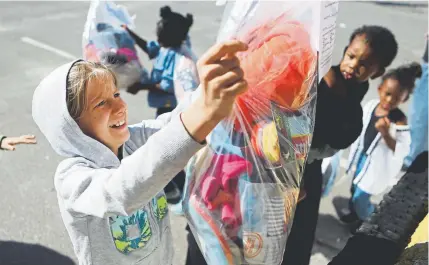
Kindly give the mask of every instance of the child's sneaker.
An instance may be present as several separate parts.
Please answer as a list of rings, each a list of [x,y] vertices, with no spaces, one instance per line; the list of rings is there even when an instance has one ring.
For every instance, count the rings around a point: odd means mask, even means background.
[[[333,200],[333,205],[338,217],[341,223],[349,225],[359,220],[358,216],[355,212],[350,210],[350,200],[343,197],[335,197]]]
[[[348,212],[350,213],[343,215],[340,216],[340,221],[345,224],[347,224],[349,225],[354,223],[358,221],[359,221],[359,219],[355,212]]]

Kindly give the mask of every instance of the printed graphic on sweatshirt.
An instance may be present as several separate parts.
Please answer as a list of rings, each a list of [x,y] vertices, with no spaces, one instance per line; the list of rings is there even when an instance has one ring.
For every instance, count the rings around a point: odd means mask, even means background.
[[[137,211],[130,216],[121,216],[111,217],[109,218],[111,230],[116,248],[121,252],[125,254],[130,252],[144,247],[150,239],[152,235],[150,224],[148,218],[148,213],[142,209]]]
[[[161,221],[167,215],[168,211],[168,206],[166,197],[164,193],[162,193],[154,198],[153,197],[152,207],[154,215],[157,217],[158,221]]]

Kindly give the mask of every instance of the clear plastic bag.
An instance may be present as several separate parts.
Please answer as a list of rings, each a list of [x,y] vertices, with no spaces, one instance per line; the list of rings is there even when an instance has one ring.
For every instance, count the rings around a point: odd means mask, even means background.
[[[180,52],[176,54],[175,62],[174,77],[174,90],[177,101],[180,102],[184,98],[186,94],[190,93],[198,87],[199,83],[199,78],[196,65],[197,61],[197,57],[194,53],[191,47],[189,36],[181,47]]]
[[[281,263],[287,239],[291,226],[300,188],[300,184],[311,141],[314,124],[315,102],[317,85],[319,32],[313,28],[321,26],[318,20],[320,9],[318,1],[293,2],[287,1],[236,1],[227,3],[225,14],[217,40],[238,39],[250,45],[248,51],[238,54],[250,90],[238,98],[233,112],[229,118],[222,121],[208,137],[208,144],[193,157],[186,168],[187,180],[182,206],[191,229],[208,264],[214,265],[261,264],[277,265]]]
[[[140,62],[137,53],[134,40],[130,35],[121,25],[125,25],[131,29],[135,29],[133,19],[124,7],[117,5],[110,1],[92,0],[90,6],[88,13],[83,35],[83,49],[84,59],[89,61],[100,62],[108,66],[117,75],[118,88],[124,89],[139,81],[143,83],[147,82],[149,77],[147,72]]]
[[[191,93],[197,88],[199,84],[199,80],[196,66],[196,62],[189,58],[185,56],[178,56],[181,57],[176,60],[176,64],[174,76],[174,90],[177,101],[180,102],[184,98],[186,94]]]

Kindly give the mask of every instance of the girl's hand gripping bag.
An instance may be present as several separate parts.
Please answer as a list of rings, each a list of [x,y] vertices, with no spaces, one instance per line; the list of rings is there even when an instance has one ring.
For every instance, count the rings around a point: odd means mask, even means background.
[[[145,83],[148,79],[148,74],[141,64],[138,58],[134,40],[122,26],[125,25],[131,29],[135,29],[133,19],[124,7],[117,5],[111,1],[92,0],[89,9],[83,35],[83,49],[84,59],[96,62],[100,62],[106,65],[115,72],[117,78],[118,88],[124,89],[137,82]]]
[[[250,89],[238,98],[233,113],[216,127],[207,139],[208,145],[194,156],[186,167],[187,181],[182,205],[192,231],[206,260],[209,265],[227,265],[256,264],[277,265],[281,263],[288,235],[291,228],[300,188],[300,184],[311,141],[314,124],[315,102],[318,79],[318,58],[321,4],[317,1],[242,1],[228,1],[217,40],[238,39],[248,44],[249,50],[238,55]]]

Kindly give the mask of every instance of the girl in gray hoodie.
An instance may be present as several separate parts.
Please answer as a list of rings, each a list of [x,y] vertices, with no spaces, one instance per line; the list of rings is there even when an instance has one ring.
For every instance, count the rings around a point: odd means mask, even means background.
[[[165,265],[172,264],[173,250],[167,204],[163,188],[186,164],[189,159],[204,145],[206,137],[221,120],[230,114],[235,98],[248,88],[235,53],[246,50],[246,45],[237,41],[230,41],[213,46],[199,61],[198,67],[201,83],[197,91],[184,100],[173,112],[161,115],[155,120],[149,120],[133,125],[127,125],[127,106],[120,96],[114,74],[103,65],[79,60],[60,66],[45,78],[35,90],[32,109],[34,120],[55,151],[66,158],[59,165],[55,174],[55,186],[62,218],[71,240],[80,265],[132,265],[136,264]]]

